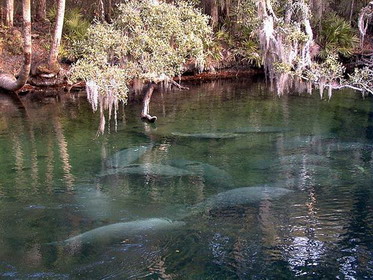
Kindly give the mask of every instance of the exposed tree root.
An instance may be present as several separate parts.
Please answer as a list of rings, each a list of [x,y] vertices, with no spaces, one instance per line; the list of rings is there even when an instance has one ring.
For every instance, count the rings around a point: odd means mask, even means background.
[[[168,81],[173,85],[182,90],[189,90],[189,88],[184,86],[182,86],[178,83],[175,81],[171,79]]]
[[[143,109],[141,113],[141,119],[145,121],[147,121],[153,123],[157,120],[157,117],[155,116],[151,116],[149,113],[149,107],[151,98],[153,93],[156,86],[154,83],[151,83],[147,89],[144,99],[143,104],[144,104]]]

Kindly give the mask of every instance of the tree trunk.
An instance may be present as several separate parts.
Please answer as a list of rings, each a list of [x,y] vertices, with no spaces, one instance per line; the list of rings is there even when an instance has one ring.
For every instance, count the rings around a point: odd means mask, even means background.
[[[321,31],[321,27],[322,29],[321,22],[325,8],[326,10],[326,5],[324,0],[311,0],[310,2],[310,6],[312,13],[313,16],[316,22],[317,22],[319,34]]]
[[[370,1],[368,5],[367,6],[362,8],[359,15],[358,22],[358,26],[360,34],[360,46],[362,51],[363,51],[364,45],[364,41],[368,26],[373,16],[373,1]]]
[[[47,21],[46,12],[46,0],[37,0],[36,18],[37,21],[43,22]]]
[[[106,1],[106,5],[105,18],[106,22],[111,23],[112,23],[112,0],[108,0]]]
[[[355,0],[352,0],[351,3],[350,10],[350,14],[349,21],[351,25],[352,21],[352,20],[354,9]]]
[[[64,0],[58,0],[57,16],[55,26],[54,35],[48,61],[49,68],[56,71],[52,71],[58,74],[60,67],[60,66],[57,60],[60,45],[61,41],[63,26],[65,9],[65,5],[66,1]]]
[[[144,105],[141,115],[141,119],[144,120],[154,123],[157,119],[157,117],[155,116],[150,116],[149,113],[149,106],[152,95],[156,86],[153,82],[149,86],[145,95],[143,103]]]
[[[213,29],[214,29],[217,27],[219,18],[219,8],[218,1],[216,0],[202,0],[201,3],[204,13],[205,13],[211,17],[210,19],[210,23]]]
[[[32,52],[31,43],[31,0],[23,0],[23,35],[24,45],[23,50],[24,60],[22,68],[17,78],[10,74],[6,73],[0,73],[0,88],[10,91],[14,91],[18,90],[24,86],[28,79],[30,73],[31,63],[31,56]]]
[[[105,21],[105,10],[103,0],[98,0],[98,13],[100,21],[103,22]]]
[[[13,27],[14,9],[14,0],[6,0],[5,5],[5,25],[8,27]]]
[[[215,29],[217,28],[219,19],[219,8],[217,0],[212,0],[211,3],[210,9],[211,21],[212,28]]]

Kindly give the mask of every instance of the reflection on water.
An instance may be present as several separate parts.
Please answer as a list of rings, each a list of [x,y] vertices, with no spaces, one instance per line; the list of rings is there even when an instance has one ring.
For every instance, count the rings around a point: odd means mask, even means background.
[[[119,110],[117,123],[109,123],[107,133],[96,138],[100,115],[93,113],[81,93],[69,96],[52,94],[41,102],[25,97],[19,99],[0,95],[0,278],[21,279],[257,279],[368,279],[373,278],[373,213],[372,180],[373,156],[371,98],[363,100],[352,92],[342,90],[329,101],[320,100],[318,95],[291,95],[279,97],[271,94],[263,83],[248,80],[217,82],[191,86],[191,91],[155,93],[151,108],[158,117],[157,125],[139,121],[140,106],[135,103]]]
[[[70,190],[72,189],[74,181],[74,179],[71,173],[71,166],[69,160],[69,156],[67,148],[67,142],[66,142],[62,127],[61,126],[60,120],[56,118],[54,118],[53,122],[59,149],[62,163],[62,166],[64,174],[64,180],[66,184],[67,189]]]

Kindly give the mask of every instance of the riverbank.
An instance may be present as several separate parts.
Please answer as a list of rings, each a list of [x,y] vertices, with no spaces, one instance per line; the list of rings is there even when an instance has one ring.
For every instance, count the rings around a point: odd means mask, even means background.
[[[55,88],[59,90],[62,88],[67,91],[84,88],[85,84],[81,82],[73,84],[68,81],[68,74],[73,62],[65,57],[60,60],[61,66],[61,71],[56,77],[48,78],[39,76],[35,68],[42,62],[46,60],[49,54],[50,36],[50,23],[39,23],[37,22],[33,24],[32,39],[32,65],[31,74],[27,83],[18,93],[21,94]],[[207,81],[217,79],[221,79],[250,76],[254,74],[264,74],[263,68],[254,67],[240,58],[234,55],[234,51],[228,48],[222,43],[220,47],[220,51],[221,55],[219,60],[209,59],[208,65],[203,73],[199,73],[193,64],[186,65],[187,73],[181,77],[174,77],[175,82],[194,81]],[[0,33],[1,37],[0,44],[0,71],[16,75],[21,67],[23,59],[22,50],[22,37],[19,26],[11,29],[0,27]],[[343,62],[349,72],[353,71],[354,67],[358,66],[364,56],[373,54],[373,36],[367,35],[363,49],[358,48],[350,58],[346,58]],[[62,46],[62,56],[67,53]]]
[[[50,40],[50,35],[45,36],[48,25],[38,23],[33,26],[32,41],[32,67],[30,76],[27,84],[17,93],[24,94],[30,92],[43,90],[55,87],[59,89],[63,88],[67,90],[85,88],[84,82],[81,82],[73,84],[68,81],[68,75],[72,62],[65,58],[60,61],[61,67],[61,71],[57,77],[49,78],[43,78],[35,74],[36,65],[38,65],[48,57],[49,52],[48,48]],[[191,64],[187,66],[188,70],[186,74],[181,77],[175,77],[175,81],[207,81],[217,79],[221,79],[250,76],[250,75],[263,73],[262,68],[255,68],[239,60],[227,49],[223,49],[220,61],[210,60],[208,67],[203,73],[198,73],[197,69]],[[16,75],[21,67],[23,62],[22,47],[22,36],[18,27],[11,29],[0,28],[0,32],[2,39],[0,42],[0,71]]]

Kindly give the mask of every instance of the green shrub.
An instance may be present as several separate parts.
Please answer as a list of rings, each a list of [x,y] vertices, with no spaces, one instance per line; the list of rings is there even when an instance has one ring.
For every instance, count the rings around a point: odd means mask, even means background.
[[[65,15],[64,24],[65,37],[70,41],[75,40],[82,40],[86,34],[88,29],[90,25],[90,22],[86,19],[85,19],[83,15],[79,9],[75,8],[76,9],[67,10]]]
[[[71,9],[66,9],[64,19],[64,23],[63,34],[64,38],[69,41],[78,40],[82,40],[87,32],[89,25],[90,27],[90,22],[86,19],[80,9],[76,8]],[[48,19],[52,22],[54,22],[56,18],[57,14],[57,9],[55,6],[48,10],[47,15]]]
[[[349,23],[342,18],[334,14],[333,14],[322,22],[322,29],[319,38],[319,43],[322,47],[321,56],[325,58],[329,55],[334,54],[340,54],[347,57],[351,55],[359,40]]]
[[[240,56],[251,65],[258,67],[261,67],[263,63],[262,59],[262,55],[259,44],[257,41],[251,39],[247,39],[242,42],[239,46],[234,49],[236,54]]]

